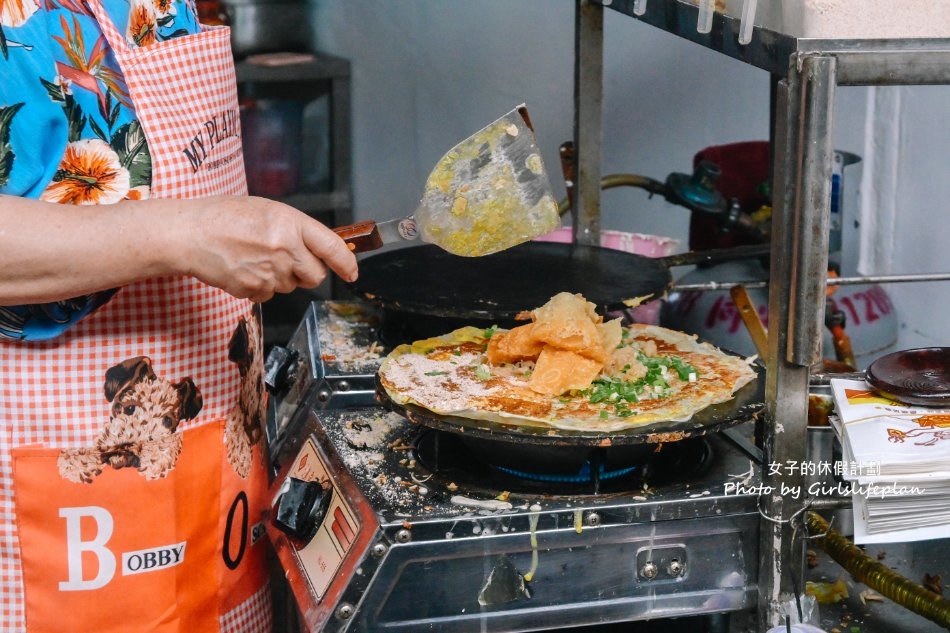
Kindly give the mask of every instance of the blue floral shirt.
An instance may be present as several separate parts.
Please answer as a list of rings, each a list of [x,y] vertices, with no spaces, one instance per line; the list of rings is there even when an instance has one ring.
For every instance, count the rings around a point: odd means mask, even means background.
[[[99,26],[83,0],[0,0],[0,193],[67,204],[111,204],[121,200],[148,198],[151,179],[151,162],[148,147],[115,57]],[[131,46],[145,46],[201,30],[187,0],[103,0],[104,8]],[[115,289],[50,304],[0,307],[0,338],[39,340],[53,338],[109,300]]]

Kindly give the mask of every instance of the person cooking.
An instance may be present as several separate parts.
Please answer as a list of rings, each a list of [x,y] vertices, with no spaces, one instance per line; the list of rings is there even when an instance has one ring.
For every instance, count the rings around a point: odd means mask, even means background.
[[[262,462],[262,347],[258,305],[275,294],[320,284],[331,269],[347,281],[357,278],[356,259],[332,231],[291,207],[246,195],[234,72],[227,29],[200,27],[189,0],[0,0],[0,631],[269,631],[270,607],[261,524],[266,480]]]

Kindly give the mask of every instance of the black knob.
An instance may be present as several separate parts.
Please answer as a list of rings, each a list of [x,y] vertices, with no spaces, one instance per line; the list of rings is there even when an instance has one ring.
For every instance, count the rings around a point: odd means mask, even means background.
[[[332,489],[324,489],[319,481],[305,481],[289,476],[278,498],[274,510],[274,524],[285,533],[299,541],[306,543],[312,539],[327,513],[332,499]]]
[[[264,379],[265,385],[269,392],[273,394],[279,393],[286,389],[292,381],[298,356],[296,352],[280,346],[275,345],[270,350],[264,364]]]
[[[704,189],[708,191],[715,191],[722,174],[720,167],[714,162],[706,160],[702,160],[696,166],[690,180],[695,187]]]
[[[721,168],[713,162],[704,160],[697,164],[692,174],[672,173],[668,175],[665,185],[666,190],[665,197],[671,203],[683,206],[695,212],[718,214],[725,212],[728,207],[728,203],[717,188],[721,175]]]
[[[826,300],[825,325],[830,329],[838,326],[845,327],[847,320],[845,312],[839,308],[836,303],[832,298],[828,297]]]

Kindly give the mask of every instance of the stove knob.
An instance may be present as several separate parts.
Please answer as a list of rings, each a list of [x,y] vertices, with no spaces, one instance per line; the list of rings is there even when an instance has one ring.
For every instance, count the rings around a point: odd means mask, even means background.
[[[270,393],[275,394],[282,392],[292,383],[295,378],[297,358],[297,353],[286,348],[274,345],[269,352],[264,364],[264,380],[266,388]]]
[[[643,565],[640,571],[640,575],[648,580],[652,580],[657,576],[658,570],[657,566],[653,562],[649,561]]]
[[[312,539],[328,510],[332,497],[332,489],[324,490],[319,481],[304,481],[290,476],[285,483],[274,507],[274,525],[296,540],[306,543]]]

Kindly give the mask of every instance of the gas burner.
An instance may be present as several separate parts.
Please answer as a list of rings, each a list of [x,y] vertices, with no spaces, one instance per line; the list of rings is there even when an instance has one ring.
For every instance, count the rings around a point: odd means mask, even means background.
[[[466,491],[496,496],[504,491],[529,496],[573,496],[615,494],[640,490],[646,485],[653,487],[695,479],[706,471],[714,459],[714,453],[709,443],[701,437],[663,444],[604,447],[570,446],[535,446],[488,440],[427,428],[420,433],[414,444],[416,460],[443,485],[464,487]]]
[[[504,473],[519,478],[546,482],[565,483],[586,483],[595,478],[604,481],[630,474],[637,469],[637,465],[615,470],[607,470],[604,464],[600,464],[597,473],[592,472],[594,468],[591,462],[586,462],[578,473],[561,475],[551,474],[541,474],[524,471],[519,471],[499,466],[493,467]]]

